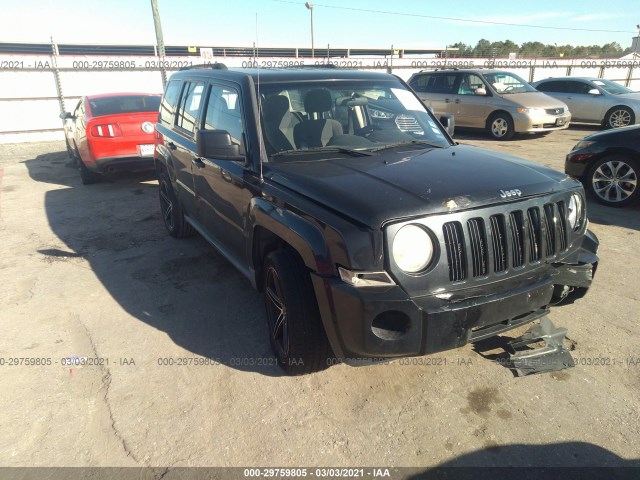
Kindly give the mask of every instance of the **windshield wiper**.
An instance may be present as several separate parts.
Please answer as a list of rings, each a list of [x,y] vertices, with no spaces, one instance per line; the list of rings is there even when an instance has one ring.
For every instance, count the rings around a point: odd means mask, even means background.
[[[301,154],[323,152],[332,152],[343,153],[355,156],[369,156],[374,155],[368,150],[363,150],[351,149],[343,147],[335,146],[326,146],[324,147],[316,147],[304,149],[293,149],[277,152],[271,155],[271,157]]]
[[[414,140],[409,142],[400,142],[389,144],[371,149],[370,148],[369,152],[377,152],[388,149],[404,146],[429,146],[438,148],[442,148],[441,146],[430,142]]]

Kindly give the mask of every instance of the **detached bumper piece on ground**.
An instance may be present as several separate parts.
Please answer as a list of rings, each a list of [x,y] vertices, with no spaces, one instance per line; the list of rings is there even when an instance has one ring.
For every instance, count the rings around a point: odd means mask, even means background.
[[[541,318],[540,323],[533,326],[519,338],[507,344],[506,349],[510,355],[511,364],[518,376],[523,376],[570,368],[575,366],[573,359],[569,351],[564,345],[567,328],[556,328],[547,316]],[[529,345],[544,342],[545,346],[535,349],[529,349]]]

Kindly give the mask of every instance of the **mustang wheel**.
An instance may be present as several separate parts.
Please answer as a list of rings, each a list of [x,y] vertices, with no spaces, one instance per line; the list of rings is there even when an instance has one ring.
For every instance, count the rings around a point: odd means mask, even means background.
[[[72,157],[80,174],[81,180],[83,185],[98,183],[102,180],[102,175],[87,168],[80,156],[78,151],[74,148],[72,151]]]
[[[608,112],[605,118],[605,127],[610,128],[615,128],[627,126],[633,124],[635,120],[633,112],[629,108],[621,106],[617,106],[619,107],[615,107]]]
[[[490,133],[494,139],[501,140],[508,140],[513,137],[515,132],[513,122],[511,116],[505,113],[497,113],[490,119],[489,124],[489,129]]]
[[[183,211],[180,203],[176,196],[169,178],[167,174],[163,172],[159,177],[159,197],[161,213],[166,230],[172,236],[176,238],[182,238],[190,236],[194,233],[193,227],[185,220]]]
[[[608,206],[617,207],[621,207],[638,201],[640,194],[637,183],[639,170],[636,163],[622,155],[612,155],[603,158],[594,163],[589,172],[587,182],[587,187],[598,202]]]
[[[320,317],[308,270],[296,254],[287,250],[282,249],[271,252],[265,260],[263,272],[263,286],[270,342],[279,364],[290,375],[299,375],[327,369],[331,351]]]

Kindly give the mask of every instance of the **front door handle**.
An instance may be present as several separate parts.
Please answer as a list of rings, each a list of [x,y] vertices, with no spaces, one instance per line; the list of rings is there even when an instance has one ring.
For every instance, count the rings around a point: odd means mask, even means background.
[[[205,163],[198,157],[193,157],[192,162],[192,164],[198,168],[199,169],[201,169],[205,167]]]
[[[460,102],[459,98],[458,100],[457,98],[454,103],[459,104]]]

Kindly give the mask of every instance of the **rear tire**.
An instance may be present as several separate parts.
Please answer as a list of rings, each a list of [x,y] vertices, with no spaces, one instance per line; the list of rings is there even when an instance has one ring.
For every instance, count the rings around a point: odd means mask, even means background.
[[[102,175],[89,169],[84,163],[81,158],[78,151],[74,148],[72,151],[72,157],[75,163],[80,175],[82,184],[85,185],[94,184],[99,182],[103,179]]]
[[[595,162],[589,170],[584,183],[588,191],[599,203],[611,207],[621,207],[637,203],[640,199],[640,187],[637,182],[640,169],[635,161],[623,155],[613,154],[602,158]]]
[[[167,231],[170,235],[176,238],[183,238],[191,236],[195,233],[194,229],[185,219],[182,206],[175,193],[171,182],[166,172],[159,173],[159,193],[160,209],[164,224]]]
[[[488,123],[488,129],[493,139],[500,140],[510,140],[514,136],[515,132],[513,120],[509,114],[505,113],[495,113],[490,119]]]
[[[332,353],[320,316],[309,273],[304,264],[297,254],[285,249],[270,252],[265,259],[263,271],[263,289],[271,347],[281,368],[290,375],[301,375],[327,369]]]

